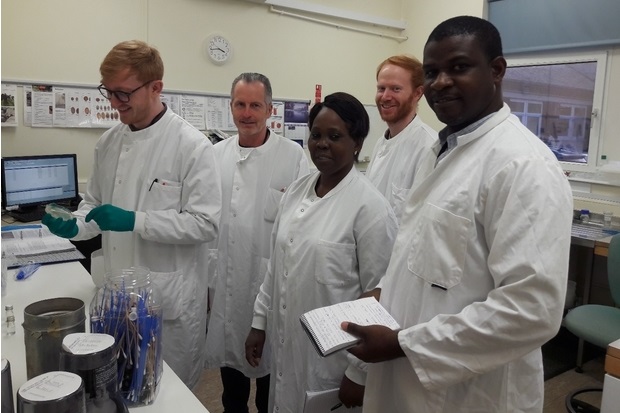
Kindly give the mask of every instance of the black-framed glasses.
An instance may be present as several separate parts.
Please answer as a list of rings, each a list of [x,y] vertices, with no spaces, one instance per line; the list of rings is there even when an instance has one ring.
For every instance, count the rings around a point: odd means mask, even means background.
[[[106,99],[110,99],[113,96],[121,102],[126,103],[130,101],[131,95],[140,89],[152,82],[152,80],[150,80],[138,87],[129,92],[111,90],[106,88],[102,83],[97,88],[100,92]]]

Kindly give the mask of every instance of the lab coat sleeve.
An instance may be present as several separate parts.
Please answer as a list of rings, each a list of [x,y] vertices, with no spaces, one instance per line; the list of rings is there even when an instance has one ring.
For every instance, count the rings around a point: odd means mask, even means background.
[[[251,326],[256,329],[265,331],[267,328],[267,321],[268,311],[271,306],[272,298],[271,294],[273,281],[272,270],[272,260],[270,260],[266,274],[263,282],[256,297],[254,305],[253,317]]]
[[[478,195],[480,213],[475,224],[478,249],[485,251],[487,247],[486,266],[481,263],[480,272],[489,271],[493,284],[486,298],[469,304],[456,314],[442,314],[399,332],[399,342],[424,387],[430,390],[444,388],[493,370],[538,348],[556,334],[561,322],[567,278],[572,214],[572,196],[566,179],[557,163],[547,159],[515,159],[488,180]],[[464,273],[463,278],[481,275]],[[468,255],[475,246],[469,245]]]
[[[385,275],[398,229],[398,225],[394,213],[386,200],[383,210],[366,211],[367,216],[361,219],[362,222],[370,222],[367,226],[360,228],[359,233],[356,228],[356,239],[357,257],[360,280],[360,286],[363,293],[375,289],[381,278]]]
[[[215,159],[213,145],[205,141],[194,149],[186,160],[182,179],[181,204],[181,210],[158,210],[136,211],[136,217],[134,231],[139,233],[144,239],[171,244],[190,244],[210,241],[216,239],[221,209],[221,182],[219,168]]]
[[[102,204],[102,194],[100,183],[101,175],[98,169],[98,162],[96,161],[99,150],[98,144],[95,149],[95,159],[92,176],[90,178],[88,182],[86,191],[83,199],[80,203],[78,209],[73,214],[77,219],[78,233],[72,240],[87,240],[93,238],[102,232],[97,224],[94,220],[86,224],[85,219],[86,215],[93,209]]]
[[[347,355],[347,360],[349,364],[345,372],[346,377],[350,380],[359,385],[365,386],[366,381],[368,364],[349,353]]]
[[[387,268],[398,229],[395,216],[386,201],[384,210],[368,214],[373,220],[368,227],[364,228],[356,239],[359,270],[362,292],[374,290],[385,273]],[[352,381],[360,385],[365,385],[367,369],[367,364],[351,354],[347,354],[348,365],[345,375]]]

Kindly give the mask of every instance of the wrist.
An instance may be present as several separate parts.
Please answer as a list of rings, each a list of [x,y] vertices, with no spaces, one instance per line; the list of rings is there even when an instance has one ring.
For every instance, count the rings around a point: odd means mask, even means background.
[[[405,353],[400,344],[399,336],[400,330],[396,330],[388,342],[389,344],[389,348],[387,353],[389,358],[387,359],[394,359],[402,357],[405,357]]]

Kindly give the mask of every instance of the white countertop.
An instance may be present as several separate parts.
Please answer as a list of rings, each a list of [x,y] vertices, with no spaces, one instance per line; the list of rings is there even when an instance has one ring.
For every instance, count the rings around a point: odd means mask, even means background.
[[[10,362],[15,403],[17,399],[15,395],[21,385],[26,382],[26,368],[24,334],[22,326],[24,319],[24,308],[31,303],[44,299],[62,297],[71,297],[80,299],[84,301],[87,318],[86,331],[89,331],[88,312],[89,304],[97,289],[87,271],[77,262],[42,266],[34,275],[24,281],[15,281],[12,276],[15,270],[9,270],[9,277],[6,295],[2,297],[2,328],[1,349],[2,357]],[[131,412],[147,413],[156,412],[177,412],[191,413],[195,412],[208,413],[208,411],[164,361],[164,370],[157,398],[153,404],[146,406],[130,408]],[[16,333],[10,337],[5,334],[6,325],[4,307],[7,303],[13,305],[15,316]]]

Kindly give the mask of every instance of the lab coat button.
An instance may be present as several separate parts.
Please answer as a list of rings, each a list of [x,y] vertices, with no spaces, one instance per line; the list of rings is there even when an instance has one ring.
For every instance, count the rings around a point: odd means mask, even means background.
[[[304,212],[304,209],[302,207],[301,212]]]
[[[283,344],[284,343],[284,339],[281,339],[281,343]]]
[[[293,243],[293,239],[291,237],[290,242],[291,243]]]
[[[285,308],[286,310],[286,305],[285,304],[282,306],[284,310]]]

